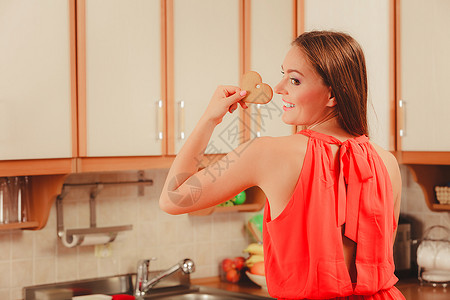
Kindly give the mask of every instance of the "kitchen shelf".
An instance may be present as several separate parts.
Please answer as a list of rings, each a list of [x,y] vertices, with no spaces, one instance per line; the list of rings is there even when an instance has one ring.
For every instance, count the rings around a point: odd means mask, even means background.
[[[60,192],[65,179],[66,179],[67,175],[41,175],[39,176],[34,176],[30,177],[31,188],[30,209],[28,216],[29,222],[5,224],[0,224],[0,230],[25,229],[35,230],[42,229],[46,225],[50,212],[50,210],[57,196]]]
[[[436,165],[414,164],[409,164],[408,167],[410,169],[414,179],[420,186],[424,193],[426,203],[429,209],[437,212],[450,211],[450,205],[445,204],[441,204],[436,200],[435,191],[435,186],[446,185],[450,180],[450,165]]]
[[[39,226],[39,222],[35,221],[31,221],[29,222],[13,223],[5,224],[1,224],[0,226],[0,230],[4,230],[23,229],[33,229],[38,227]]]
[[[196,216],[202,216],[209,215],[213,213],[238,212],[256,212],[261,210],[265,206],[266,197],[262,190],[258,187],[254,186],[246,190],[246,201],[244,204],[231,206],[228,207],[216,206],[193,212],[189,213],[189,215]]]
[[[450,152],[436,152],[414,151],[400,151],[400,162],[403,164],[411,164],[432,165],[450,165]]]
[[[433,203],[432,206],[432,210],[435,211],[450,211],[450,205],[448,204],[441,204]]]

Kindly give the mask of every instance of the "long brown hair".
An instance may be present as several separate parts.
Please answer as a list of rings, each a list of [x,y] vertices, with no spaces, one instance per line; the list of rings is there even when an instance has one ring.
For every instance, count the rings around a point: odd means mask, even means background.
[[[325,31],[310,31],[302,34],[296,38],[292,44],[299,47],[305,54],[316,71],[322,78],[325,84],[330,87],[335,98],[339,124],[349,133],[356,136],[363,135],[368,135],[367,114],[367,78],[364,54],[359,44],[349,35],[341,32]]]

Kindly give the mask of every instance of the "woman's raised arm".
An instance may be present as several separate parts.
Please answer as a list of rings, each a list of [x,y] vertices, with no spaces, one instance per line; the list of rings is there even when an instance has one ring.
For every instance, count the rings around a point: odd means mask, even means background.
[[[239,103],[243,108],[248,108],[242,100],[247,93],[237,87],[229,86],[220,86],[216,90],[206,110],[174,160],[169,172],[160,197],[160,208],[171,214],[179,214],[193,211],[216,205],[229,199],[246,188],[255,184],[255,178],[251,164],[257,147],[253,145],[254,140],[243,144],[220,160],[199,171],[199,164],[216,125],[220,123],[227,112],[233,112]]]

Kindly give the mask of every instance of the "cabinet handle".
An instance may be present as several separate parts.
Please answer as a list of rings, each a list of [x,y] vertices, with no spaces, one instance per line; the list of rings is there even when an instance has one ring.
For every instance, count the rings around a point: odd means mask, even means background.
[[[257,104],[256,107],[256,137],[260,137],[261,135],[261,104]]]
[[[185,138],[185,102],[183,101],[179,101],[178,104],[178,138],[182,140],[186,139]]]
[[[398,116],[399,120],[398,125],[399,123],[399,133],[400,137],[402,137],[406,136],[406,101],[400,99],[398,103],[399,112]]]
[[[160,100],[156,102],[158,107],[157,110],[157,140],[162,140],[163,138],[163,124],[164,120],[163,115],[163,102],[164,101]]]

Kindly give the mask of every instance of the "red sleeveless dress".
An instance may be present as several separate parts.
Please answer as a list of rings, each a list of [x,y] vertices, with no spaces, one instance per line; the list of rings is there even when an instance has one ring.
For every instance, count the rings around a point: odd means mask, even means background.
[[[388,172],[382,160],[365,135],[342,142],[331,136],[309,130],[303,130],[299,133],[310,137],[301,172],[293,194],[286,207],[279,216],[272,221],[270,215],[270,206],[267,201],[264,213],[263,233],[266,276],[269,294],[280,299],[406,299],[394,286],[398,279],[394,276],[393,247],[393,233],[396,227],[393,192]],[[342,234],[341,226],[345,224],[345,236],[357,243],[356,260],[357,277],[356,283],[352,283],[344,260]],[[330,144],[339,144],[338,159],[334,159]]]

